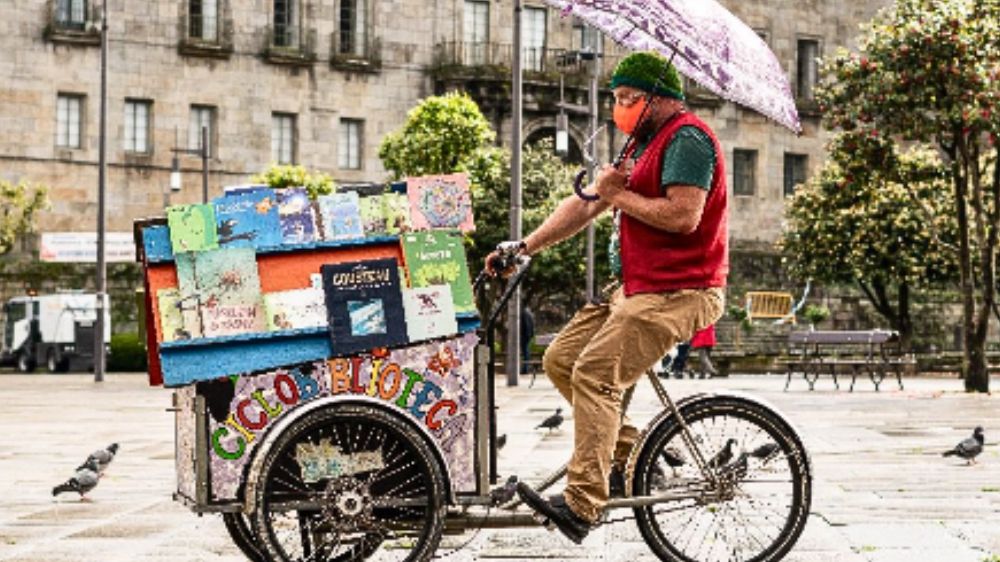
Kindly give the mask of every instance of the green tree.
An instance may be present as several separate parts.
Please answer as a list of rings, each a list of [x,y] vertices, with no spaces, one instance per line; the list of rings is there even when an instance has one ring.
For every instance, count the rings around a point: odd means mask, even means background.
[[[312,199],[334,192],[336,188],[334,181],[328,174],[316,171],[311,172],[299,165],[286,165],[272,164],[271,166],[259,174],[252,176],[251,181],[267,185],[272,188],[279,189],[290,187],[305,187]]]
[[[885,138],[852,132],[839,135],[830,143],[828,160],[819,173],[797,191],[786,209],[787,226],[781,242],[790,273],[797,278],[811,278],[825,284],[856,284],[892,328],[900,332],[903,346],[909,348],[913,332],[911,305],[914,291],[957,277],[954,244],[957,226],[950,214],[953,199],[949,196],[947,170],[934,153],[918,148],[900,154],[894,142]]]
[[[860,38],[860,54],[841,51],[824,64],[825,86],[819,89],[818,96],[826,125],[876,136],[893,136],[907,140],[934,144],[944,155],[952,184],[954,213],[958,224],[958,258],[963,316],[964,347],[963,370],[966,390],[988,392],[989,379],[984,349],[990,321],[990,310],[996,303],[996,260],[1000,215],[997,203],[1000,199],[1000,168],[987,166],[1000,156],[996,141],[1000,128],[1000,0],[897,0],[894,7],[880,12]]]
[[[410,111],[402,128],[385,136],[379,148],[379,156],[385,168],[390,171],[394,180],[405,177],[465,171],[495,141],[495,133],[473,100],[465,93],[450,93],[445,95],[428,97]]]
[[[49,202],[47,195],[47,188],[40,186],[32,186],[23,181],[16,184],[5,180],[0,180],[0,256],[11,251],[18,236],[33,231],[36,217],[39,212],[48,208]]]

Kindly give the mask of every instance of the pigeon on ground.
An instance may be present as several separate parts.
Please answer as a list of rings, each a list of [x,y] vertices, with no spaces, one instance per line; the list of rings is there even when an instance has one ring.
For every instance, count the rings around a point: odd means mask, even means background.
[[[779,451],[779,447],[777,443],[770,442],[758,447],[748,454],[753,457],[761,460],[768,461]]]
[[[723,448],[712,458],[707,463],[707,467],[714,469],[721,468],[732,460],[734,455],[733,448],[737,445],[737,440],[733,438],[729,438]]]
[[[544,428],[550,431],[553,429],[558,429],[565,419],[561,414],[561,408],[558,408],[555,413],[547,418],[538,425],[534,429]]]
[[[941,454],[945,457],[952,456],[957,456],[966,460],[968,465],[974,464],[977,456],[982,452],[984,444],[984,436],[982,426],[977,426],[974,431],[972,436],[962,441],[952,449]]]
[[[505,445],[507,441],[507,434],[503,434],[497,437],[497,439],[496,444],[497,450],[502,449]]]
[[[92,459],[88,459],[85,463],[77,468],[74,476],[65,482],[53,488],[52,495],[56,496],[64,492],[76,492],[80,495],[81,501],[89,501],[85,494],[94,489],[98,483],[100,476],[98,472],[98,464],[96,460]]]
[[[88,457],[88,461],[92,459],[96,461],[99,473],[103,475],[109,465],[113,461],[119,447],[118,443],[113,443],[105,449],[100,449],[95,451]]]
[[[721,477],[729,479],[733,481],[738,481],[744,479],[748,473],[748,462],[749,454],[743,451],[736,460],[721,467],[719,474]]]
[[[511,501],[516,494],[516,489],[518,481],[517,475],[513,475],[508,478],[503,486],[494,489],[490,491],[490,498],[493,506],[499,506]]]

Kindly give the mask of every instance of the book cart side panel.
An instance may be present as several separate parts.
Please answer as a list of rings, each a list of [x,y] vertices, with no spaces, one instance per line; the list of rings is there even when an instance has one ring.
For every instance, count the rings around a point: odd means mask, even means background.
[[[187,502],[197,503],[197,484],[196,453],[198,445],[195,405],[196,392],[194,385],[176,389],[174,393],[175,426],[175,465],[177,484],[177,494]]]
[[[474,374],[474,351],[478,338],[473,332],[461,336],[425,342],[407,347],[307,363],[250,376],[230,377],[197,384],[198,391],[207,401],[211,503],[225,503],[238,499],[246,468],[264,434],[276,422],[301,405],[317,399],[362,397],[379,401],[427,430],[443,454],[455,493],[478,493],[474,442],[476,392]]]

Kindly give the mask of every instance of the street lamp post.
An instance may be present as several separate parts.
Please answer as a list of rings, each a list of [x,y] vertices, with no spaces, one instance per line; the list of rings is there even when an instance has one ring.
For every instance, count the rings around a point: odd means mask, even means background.
[[[107,158],[107,73],[108,31],[107,17],[108,1],[105,0],[102,6],[100,29],[101,44],[100,51],[100,92],[99,133],[98,201],[97,218],[96,277],[96,298],[95,309],[96,313],[93,356],[94,382],[103,382],[106,364],[105,344],[106,270],[106,257],[105,240]]]
[[[181,173],[179,164],[179,160],[176,154],[187,154],[200,156],[202,163],[202,203],[208,203],[208,176],[209,166],[208,159],[209,155],[208,140],[208,128],[203,126],[201,129],[201,139],[199,148],[195,149],[177,147],[177,137],[175,128],[175,147],[171,149],[175,155],[172,159],[172,163],[170,179],[170,187],[171,191],[179,191],[181,188]]]

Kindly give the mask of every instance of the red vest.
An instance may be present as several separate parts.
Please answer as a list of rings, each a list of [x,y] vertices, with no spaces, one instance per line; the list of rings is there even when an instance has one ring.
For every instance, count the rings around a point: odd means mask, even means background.
[[[696,229],[690,234],[669,233],[646,224],[622,212],[620,216],[620,248],[625,295],[695,288],[724,287],[729,268],[728,260],[727,201],[726,174],[722,150],[718,140],[710,128],[692,113],[686,112],[668,121],[648,145],[638,160],[629,178],[628,189],[648,198],[664,197],[660,183],[664,152],[681,126],[695,126],[704,132],[712,141],[716,151],[716,161],[711,185],[700,221]]]

